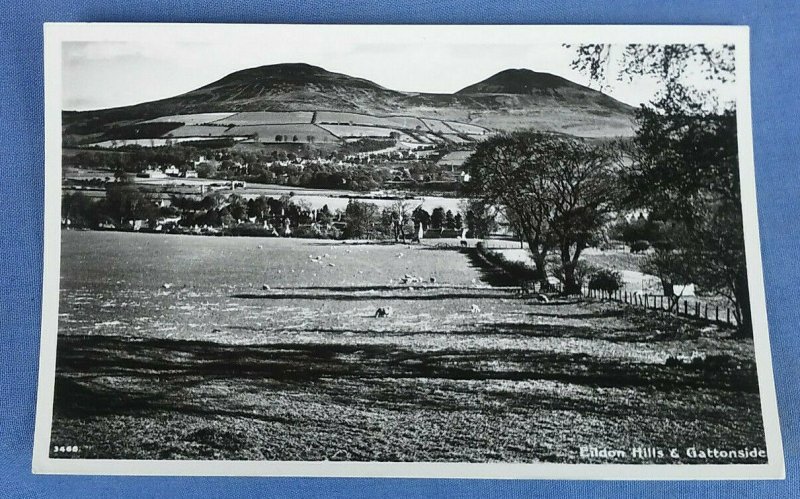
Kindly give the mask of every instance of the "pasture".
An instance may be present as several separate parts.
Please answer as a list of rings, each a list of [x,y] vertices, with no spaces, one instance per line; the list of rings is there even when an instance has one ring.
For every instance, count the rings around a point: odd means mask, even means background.
[[[164,116],[142,122],[145,123],[158,123],[167,122],[182,123],[186,125],[201,125],[215,122],[235,114],[231,112],[224,112],[222,113],[201,113]]]
[[[345,138],[356,138],[371,137],[388,138],[394,133],[398,134],[401,140],[411,142],[416,142],[411,137],[406,134],[394,129],[375,126],[347,125],[342,125],[320,124],[320,127],[339,137]]]
[[[313,115],[312,111],[258,111],[254,112],[243,112],[230,115],[218,121],[217,124],[230,125],[261,125],[284,124],[290,124],[311,123]]]
[[[372,126],[390,128],[396,128],[408,130],[420,129],[427,130],[426,126],[419,118],[408,116],[377,116],[355,113],[327,111],[317,111],[316,122],[325,124],[354,125]]]
[[[258,135],[258,142],[265,143],[280,143],[284,142],[299,143],[308,143],[317,142],[321,143],[332,142],[337,142],[338,138],[323,128],[314,124],[306,123],[308,124],[286,124],[264,125],[250,125],[234,126],[223,133],[227,135],[235,136],[240,135]]]
[[[732,338],[729,331],[668,319],[611,303],[559,299],[547,304],[514,295],[507,276],[481,264],[472,252],[424,245],[361,244],[313,240],[179,236],[109,232],[63,231],[58,353],[52,445],[80,445],[75,457],[91,458],[430,461],[597,462],[597,458],[579,458],[579,445],[627,449],[633,446],[764,447],[752,343]],[[391,317],[374,318],[377,307],[392,307]],[[422,282],[402,283],[405,275],[419,277]],[[643,462],[629,457],[614,462]]]

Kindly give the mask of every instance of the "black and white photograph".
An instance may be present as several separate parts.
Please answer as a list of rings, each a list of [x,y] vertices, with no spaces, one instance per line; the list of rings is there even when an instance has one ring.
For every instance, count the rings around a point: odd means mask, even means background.
[[[45,26],[46,190],[44,300],[34,471],[45,473],[577,478],[781,478],[783,461],[772,374],[759,246],[750,119],[748,31],[738,27],[217,25],[53,24]]]

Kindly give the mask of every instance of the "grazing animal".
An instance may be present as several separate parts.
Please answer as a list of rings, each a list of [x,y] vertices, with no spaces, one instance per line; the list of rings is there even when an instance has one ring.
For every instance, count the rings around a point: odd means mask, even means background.
[[[464,248],[468,247],[468,242],[466,240],[462,240],[460,241],[460,245],[463,249]]]
[[[392,311],[391,307],[379,307],[376,311],[374,317],[377,318],[389,317],[392,313]]]
[[[436,282],[436,278],[432,276],[431,278],[430,276],[430,283],[435,284]]]
[[[537,294],[535,298],[537,302],[542,303],[549,303],[549,299],[546,295],[542,294]]]
[[[173,285],[170,283],[165,283],[161,286],[165,289],[170,289]]]
[[[480,313],[480,309],[476,304],[472,304],[471,309],[471,313],[475,314]]]
[[[262,290],[269,290],[271,289],[269,285],[264,284],[263,286],[262,284]]]

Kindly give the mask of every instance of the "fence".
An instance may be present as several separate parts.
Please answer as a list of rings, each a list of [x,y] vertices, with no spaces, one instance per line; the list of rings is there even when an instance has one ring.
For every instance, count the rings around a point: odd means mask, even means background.
[[[619,290],[611,292],[597,289],[590,289],[585,285],[581,290],[583,295],[591,298],[615,301],[652,310],[659,310],[683,316],[696,318],[724,325],[738,326],[738,321],[735,312],[729,308],[696,300],[690,300],[667,296],[642,294]]]

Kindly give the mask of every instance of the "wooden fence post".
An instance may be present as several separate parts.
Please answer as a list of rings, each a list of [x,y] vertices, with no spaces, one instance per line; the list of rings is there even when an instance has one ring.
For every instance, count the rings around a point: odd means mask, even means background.
[[[708,305],[706,302],[705,307],[704,314],[704,318],[708,319]]]
[[[684,315],[688,315],[688,301],[684,301]],[[679,309],[679,304],[678,306],[678,311]]]
[[[730,310],[729,308],[726,308],[727,315],[726,322],[730,324],[731,323]]]
[[[715,319],[717,321],[719,321],[719,307],[718,305],[716,306]]]

